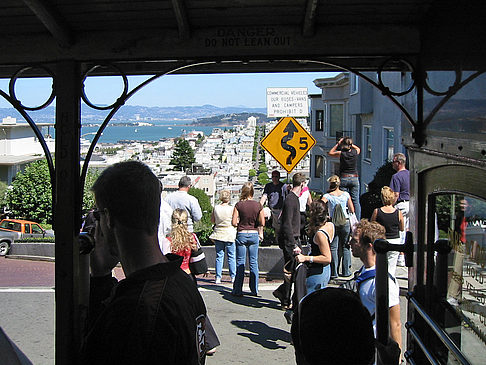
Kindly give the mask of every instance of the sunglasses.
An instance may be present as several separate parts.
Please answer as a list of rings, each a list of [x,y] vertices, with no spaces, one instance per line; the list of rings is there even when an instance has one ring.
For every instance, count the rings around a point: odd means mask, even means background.
[[[93,218],[94,216],[95,220],[99,221],[102,213],[103,214],[106,212],[102,211],[104,210],[94,209],[92,213],[93,213]]]

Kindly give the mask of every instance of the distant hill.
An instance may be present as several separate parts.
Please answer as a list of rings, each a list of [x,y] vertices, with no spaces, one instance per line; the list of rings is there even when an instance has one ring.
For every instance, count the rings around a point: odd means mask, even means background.
[[[262,124],[274,119],[272,118],[267,118],[266,114],[260,113],[251,113],[245,112],[243,113],[238,113],[224,114],[210,117],[200,118],[195,122],[191,123],[194,125],[205,126],[230,126],[238,124],[242,124],[246,123],[247,119],[252,116],[257,119],[257,124]]]
[[[249,113],[253,115],[256,113],[266,113],[266,108],[256,108],[241,106],[218,107],[213,105],[191,106],[157,107],[135,106],[125,105],[118,111],[112,119],[113,122],[123,122],[139,120],[152,122],[163,121],[170,121],[190,124],[201,118],[208,118],[221,115],[229,115],[243,113]],[[82,123],[101,123],[109,112],[92,109],[83,104],[82,107]],[[55,106],[50,106],[42,110],[29,113],[35,122],[54,122]],[[13,108],[0,108],[0,118],[11,116],[17,118],[18,121],[24,121],[21,115]]]

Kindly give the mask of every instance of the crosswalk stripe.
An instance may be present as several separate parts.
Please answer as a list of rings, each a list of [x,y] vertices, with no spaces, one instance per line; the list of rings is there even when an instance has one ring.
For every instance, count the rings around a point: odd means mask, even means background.
[[[55,289],[51,287],[52,288],[42,287],[35,288],[29,287],[11,287],[9,288],[0,288],[0,292],[5,293],[54,293]]]

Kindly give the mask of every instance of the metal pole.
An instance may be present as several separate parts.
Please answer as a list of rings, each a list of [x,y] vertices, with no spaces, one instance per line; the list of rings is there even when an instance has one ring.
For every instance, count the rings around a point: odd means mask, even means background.
[[[448,240],[444,239],[440,239],[434,243],[434,249],[437,253],[436,265],[434,275],[435,273],[435,280],[437,291],[438,297],[442,299],[443,298],[445,299],[447,294],[448,274],[448,255],[451,251],[451,246]]]
[[[388,294],[389,290],[388,283],[388,265],[387,254],[389,243],[385,240],[376,240],[373,244],[376,254],[376,269],[375,286],[376,304],[375,308],[376,330],[376,337],[377,341],[384,345],[388,345],[389,333],[389,303]]]
[[[77,364],[80,343],[79,294],[78,282],[79,268],[79,245],[77,239],[80,227],[80,189],[79,185],[80,177],[79,145],[80,125],[80,74],[79,65],[74,61],[61,61],[57,64],[56,81],[56,145],[55,164],[56,180],[55,193],[56,197],[54,222],[56,235],[55,240],[55,277],[56,319],[56,365],[68,365]]]

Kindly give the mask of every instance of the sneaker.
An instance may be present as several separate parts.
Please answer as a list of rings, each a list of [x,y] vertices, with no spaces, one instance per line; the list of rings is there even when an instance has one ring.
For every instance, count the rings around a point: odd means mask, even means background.
[[[221,278],[217,277],[215,280],[215,284],[221,284]]]
[[[405,255],[401,254],[398,256],[397,265],[397,266],[404,267],[405,267],[405,261],[404,256]]]
[[[284,314],[284,316],[288,324],[292,324],[293,314],[293,310],[289,309],[287,309]]]
[[[232,283],[234,283],[235,279],[235,277],[232,277],[231,280]]]

